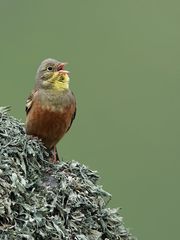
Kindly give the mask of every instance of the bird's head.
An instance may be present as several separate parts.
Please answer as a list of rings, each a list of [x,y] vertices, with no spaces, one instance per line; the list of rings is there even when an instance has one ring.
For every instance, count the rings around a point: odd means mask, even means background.
[[[41,88],[49,89],[60,90],[58,91],[69,89],[69,72],[65,70],[64,69],[64,65],[65,67],[66,63],[59,62],[58,60],[52,59],[48,58],[50,59],[45,59],[40,65],[37,71],[36,78],[36,82],[37,86]]]

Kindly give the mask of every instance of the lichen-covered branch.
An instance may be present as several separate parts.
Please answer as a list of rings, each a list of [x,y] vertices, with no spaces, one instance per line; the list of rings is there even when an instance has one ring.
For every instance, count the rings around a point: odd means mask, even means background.
[[[75,161],[61,162],[57,164],[53,164],[48,161],[49,155],[42,143],[37,139],[25,135],[23,124],[6,113],[6,108],[1,107],[0,110],[0,240],[26,240],[24,239],[32,240],[57,240],[62,239],[73,240],[114,240],[119,239],[126,240],[130,240],[134,239],[125,228],[120,215],[118,209],[111,209],[107,207],[107,203],[112,196],[96,184],[99,178],[98,173]]]

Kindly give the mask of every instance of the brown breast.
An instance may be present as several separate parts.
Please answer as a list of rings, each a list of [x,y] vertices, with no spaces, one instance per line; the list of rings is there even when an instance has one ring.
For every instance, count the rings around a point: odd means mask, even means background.
[[[32,106],[29,112],[28,113],[26,121],[26,133],[30,135],[36,136],[42,140],[46,147],[50,149],[55,146],[60,139],[61,139],[68,129],[70,127],[75,110],[76,106],[75,105],[75,101],[71,101],[67,106],[62,107],[58,110],[53,108],[53,106],[42,106],[39,101],[35,101]]]

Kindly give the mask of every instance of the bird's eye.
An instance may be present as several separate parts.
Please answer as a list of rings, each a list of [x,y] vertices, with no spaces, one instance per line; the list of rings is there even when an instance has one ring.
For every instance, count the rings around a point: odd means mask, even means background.
[[[48,71],[52,71],[54,69],[50,66],[48,67],[47,68]]]

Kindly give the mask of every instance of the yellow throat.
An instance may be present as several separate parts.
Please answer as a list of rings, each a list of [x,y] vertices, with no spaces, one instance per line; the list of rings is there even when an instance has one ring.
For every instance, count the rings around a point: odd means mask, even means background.
[[[69,89],[69,77],[67,73],[59,74],[59,72],[54,72],[52,76],[53,77],[50,77],[47,81],[50,85],[52,89],[59,91]]]

